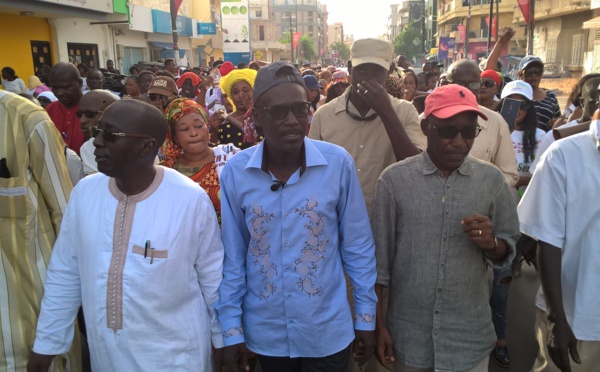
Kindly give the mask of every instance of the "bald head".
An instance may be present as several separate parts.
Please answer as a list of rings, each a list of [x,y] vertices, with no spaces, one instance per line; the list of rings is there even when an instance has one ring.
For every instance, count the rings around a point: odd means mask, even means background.
[[[582,118],[585,118],[581,121],[587,121],[594,113],[598,108],[598,104],[597,103],[599,95],[600,77],[596,77],[586,81],[582,88],[582,93],[581,97],[583,112]]]
[[[458,84],[468,88],[476,97],[479,93],[481,79],[480,75],[481,73],[476,62],[466,59],[462,59],[451,64],[446,73],[446,79],[452,84]]]
[[[473,73],[480,74],[479,68],[476,62],[471,60],[466,59],[462,59],[453,63],[448,67],[448,71],[446,72],[447,80],[451,82],[455,80],[456,75],[466,73],[472,74]]]
[[[82,80],[76,67],[70,63],[60,62],[53,66],[48,77],[49,85],[59,101],[68,108],[74,107],[78,104],[82,94],[81,88],[82,86]]]
[[[117,102],[117,98],[113,93],[106,90],[99,89],[91,91],[82,97],[80,101],[80,106],[84,106],[93,105],[95,109],[99,111],[103,111],[110,105]]]
[[[118,119],[120,129],[127,133],[135,133],[147,135],[156,139],[156,150],[164,143],[168,128],[167,120],[163,112],[149,104],[138,100],[128,99],[126,100],[121,100],[113,104],[105,111],[104,115],[109,115]]]

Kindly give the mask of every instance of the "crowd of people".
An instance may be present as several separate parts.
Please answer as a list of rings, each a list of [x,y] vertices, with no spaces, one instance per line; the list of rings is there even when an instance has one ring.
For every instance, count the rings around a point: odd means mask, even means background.
[[[487,61],[456,60],[441,73],[442,64],[426,63],[417,75],[402,54],[394,59],[392,43],[377,39],[355,40],[346,69],[283,63],[238,65],[218,60],[207,68],[180,68],[169,58],[162,69],[135,65],[122,80],[123,90],[105,89],[106,76],[102,71],[66,63],[40,67],[26,84],[11,67],[3,68],[0,95],[0,334],[0,370],[57,371],[252,371],[259,365],[263,372],[430,371],[487,371],[490,359],[504,368],[513,365],[507,335],[507,306],[510,284],[519,275],[522,261],[535,265],[541,280],[534,325],[540,349],[531,371],[597,371],[600,364],[597,275],[600,204],[595,201],[600,185],[599,73],[586,75],[574,86],[563,114],[554,93],[542,88],[544,61],[532,55],[521,60],[517,81],[503,76],[498,60],[514,32],[504,28]],[[121,77],[110,60],[105,71]]]

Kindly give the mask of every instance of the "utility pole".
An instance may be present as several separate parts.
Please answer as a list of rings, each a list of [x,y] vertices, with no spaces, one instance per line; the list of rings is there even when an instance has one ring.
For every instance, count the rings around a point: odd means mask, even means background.
[[[179,69],[180,64],[180,60],[178,43],[178,39],[177,22],[176,23],[178,8],[176,4],[176,0],[170,0],[170,10],[172,29],[173,45],[173,49],[175,64]],[[182,4],[179,2],[179,6]]]
[[[491,47],[492,28],[493,20],[494,4],[494,0],[490,0],[489,19],[488,24],[488,28],[487,49],[487,55],[489,58]]]
[[[425,37],[426,33],[425,22],[425,0],[422,0],[421,3],[421,30],[422,36],[421,38],[422,54],[425,55]]]
[[[534,27],[535,15],[535,0],[530,0],[530,21],[528,27],[528,32],[529,32],[527,52],[528,55],[533,55],[534,30],[535,26]]]
[[[467,22],[465,30],[465,39],[464,43],[465,53],[465,58],[469,59],[468,58],[469,37],[470,29],[471,8],[471,0],[467,0],[468,2],[468,9]],[[531,0],[534,1],[536,0]]]

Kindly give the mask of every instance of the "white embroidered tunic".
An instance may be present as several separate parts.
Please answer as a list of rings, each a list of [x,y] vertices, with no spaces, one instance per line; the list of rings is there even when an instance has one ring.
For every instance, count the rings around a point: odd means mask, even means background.
[[[115,180],[99,173],[83,179],[72,194],[50,262],[34,348],[35,352],[48,355],[60,354],[68,350],[73,338],[73,324],[79,305],[83,303],[93,371],[149,371],[154,370],[211,371],[211,334],[214,347],[222,347],[221,329],[213,308],[218,298],[218,290],[222,276],[223,248],[216,216],[208,196],[197,184],[175,171],[157,166],[157,175],[148,189],[139,195],[127,196],[118,190]]]

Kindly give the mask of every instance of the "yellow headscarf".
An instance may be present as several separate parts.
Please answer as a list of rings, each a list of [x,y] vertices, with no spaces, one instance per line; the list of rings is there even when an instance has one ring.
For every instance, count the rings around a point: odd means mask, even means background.
[[[33,90],[39,86],[43,85],[43,84],[37,76],[33,75],[29,77],[28,84],[27,88],[30,90]]]
[[[228,99],[234,107],[234,112],[236,109],[231,98],[231,91],[234,84],[240,81],[246,81],[253,89],[255,79],[257,74],[257,70],[246,68],[242,69],[235,69],[219,80],[220,87],[224,94],[226,94]]]

